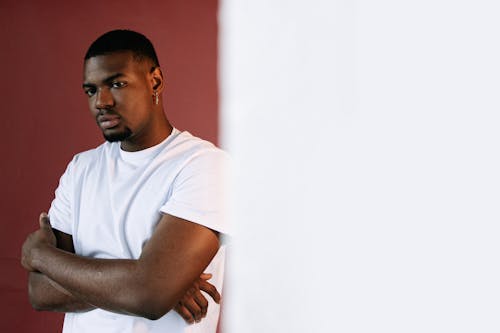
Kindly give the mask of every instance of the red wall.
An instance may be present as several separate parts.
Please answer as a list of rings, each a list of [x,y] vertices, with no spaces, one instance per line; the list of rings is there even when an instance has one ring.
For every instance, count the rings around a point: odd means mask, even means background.
[[[60,176],[72,156],[77,152],[94,147],[103,140],[87,108],[86,98],[81,89],[82,59],[88,45],[103,32],[118,28],[129,28],[143,33],[151,39],[156,48],[167,83],[165,95],[167,116],[176,127],[215,142],[217,138],[217,84],[216,80],[217,46],[217,0],[104,1],[100,0],[74,1],[22,1],[0,0],[0,40],[2,44],[0,54],[1,133],[3,137],[0,144],[3,161],[0,174],[2,192],[1,209],[4,216],[1,220],[0,259],[0,332],[60,332],[62,316],[58,314],[38,313],[31,309],[27,299],[26,282],[28,277],[19,264],[20,248],[26,235],[37,227],[39,212],[48,209]]]

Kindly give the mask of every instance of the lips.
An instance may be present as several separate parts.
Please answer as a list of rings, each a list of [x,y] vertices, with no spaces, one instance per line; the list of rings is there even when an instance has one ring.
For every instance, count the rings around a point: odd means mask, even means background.
[[[103,130],[108,129],[110,129],[116,126],[120,123],[120,118],[119,116],[111,115],[105,115],[98,118],[98,122],[100,126]]]

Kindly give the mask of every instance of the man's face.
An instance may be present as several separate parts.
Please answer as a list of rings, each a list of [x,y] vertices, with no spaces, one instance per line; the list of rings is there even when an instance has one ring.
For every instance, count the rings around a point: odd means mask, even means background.
[[[153,92],[151,77],[151,63],[146,60],[139,62],[134,60],[131,52],[116,52],[90,58],[85,61],[84,68],[84,79],[83,88],[88,97],[89,107],[106,140],[113,141],[140,140],[140,136],[146,136],[153,120],[152,112]]]

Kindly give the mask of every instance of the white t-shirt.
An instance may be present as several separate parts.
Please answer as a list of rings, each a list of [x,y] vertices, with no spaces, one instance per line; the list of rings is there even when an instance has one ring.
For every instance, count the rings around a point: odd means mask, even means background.
[[[227,155],[210,143],[183,132],[174,129],[169,137],[156,146],[137,152],[122,152],[119,143],[104,143],[95,149],[78,154],[71,161],[61,179],[49,212],[50,220],[53,228],[72,235],[76,254],[92,258],[137,259],[164,212],[197,223],[224,234],[229,233],[224,210],[224,176],[227,163]],[[138,317],[118,314],[99,309],[83,313],[66,313],[63,332],[68,333],[154,333],[197,332],[202,333],[215,332],[219,314],[219,306],[207,295],[209,303],[207,316],[200,323],[188,324],[175,312],[171,311],[161,318],[154,321]],[[214,275],[210,281],[220,291],[222,287],[225,246],[221,247],[205,271]]]

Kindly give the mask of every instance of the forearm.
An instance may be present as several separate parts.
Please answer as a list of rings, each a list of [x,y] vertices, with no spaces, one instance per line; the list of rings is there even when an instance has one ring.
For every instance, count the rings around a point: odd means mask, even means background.
[[[84,302],[100,308],[114,312],[140,316],[152,319],[158,318],[173,307],[181,295],[169,293],[168,288],[163,287],[161,293],[151,291],[160,290],[153,285],[165,279],[147,275],[138,260],[118,259],[97,259],[81,257],[49,246],[38,248],[33,259],[33,266],[38,270],[67,290],[73,295]]]
[[[40,229],[29,235],[23,244],[21,264],[29,271],[40,272],[82,302],[110,311],[144,317],[150,319],[158,319],[171,310],[208,265],[219,249],[217,233],[201,225],[166,214],[162,218],[158,224],[153,235],[144,246],[139,259],[97,259],[84,257],[56,248],[56,241],[46,215],[40,217]]]
[[[71,312],[82,312],[94,309],[94,307],[78,299],[65,290],[55,282],[51,280],[46,276],[40,273],[34,272],[30,272],[28,281],[29,289],[29,296],[30,302],[35,310],[42,311]]]

